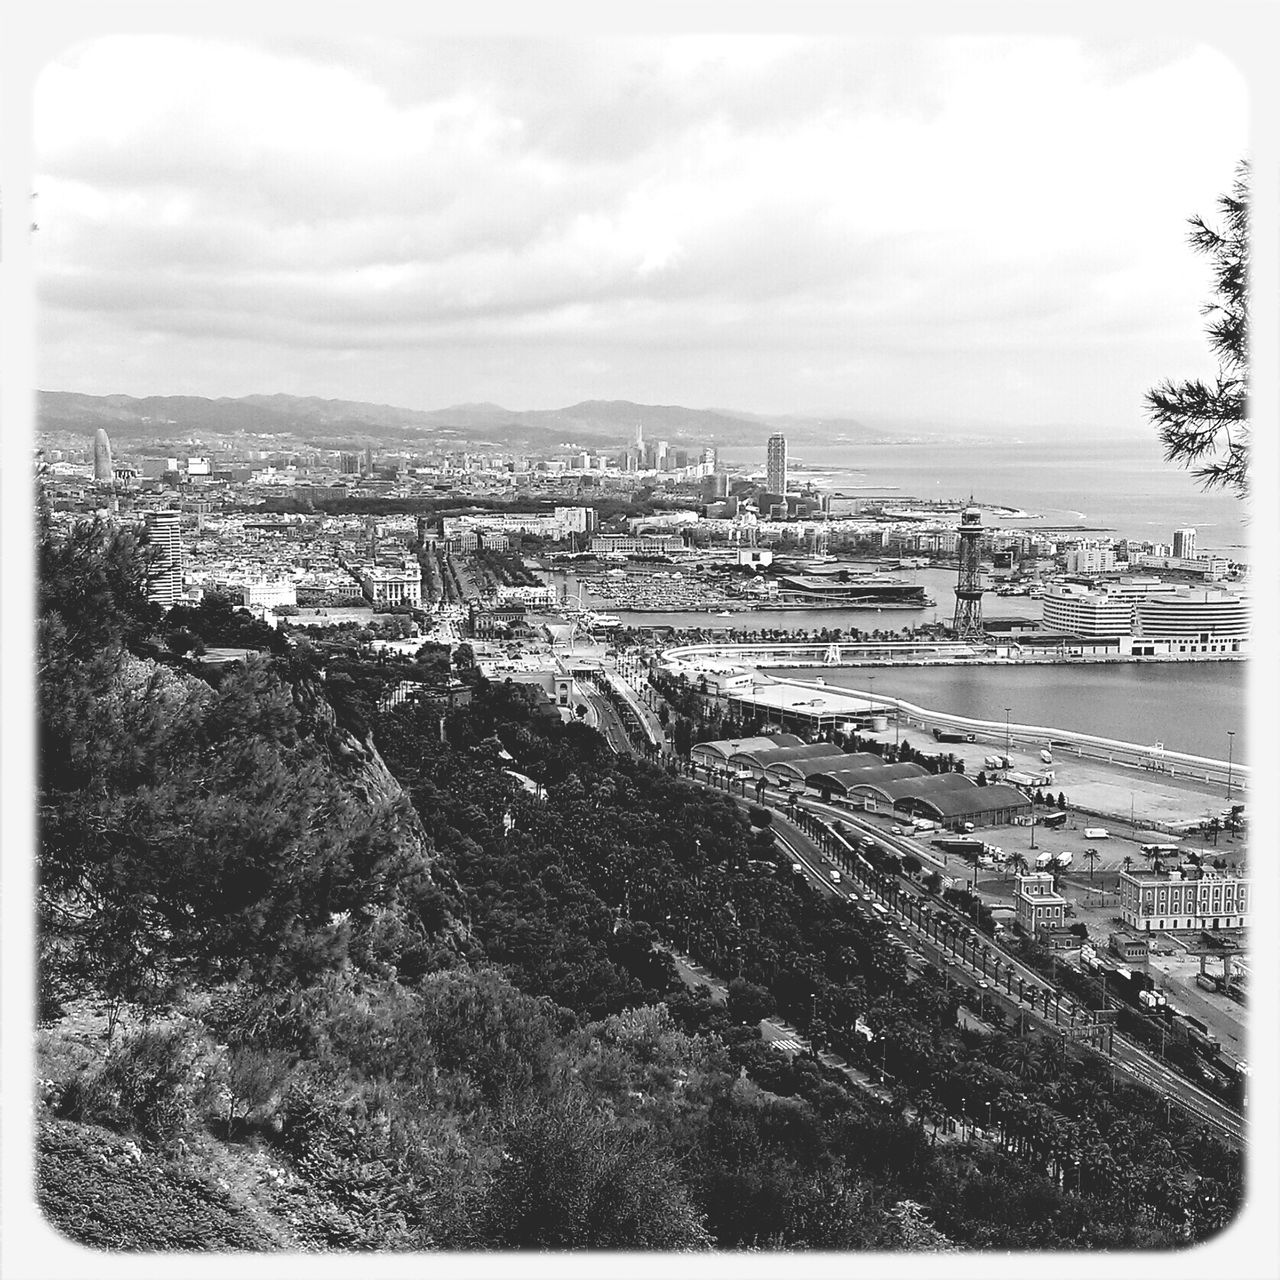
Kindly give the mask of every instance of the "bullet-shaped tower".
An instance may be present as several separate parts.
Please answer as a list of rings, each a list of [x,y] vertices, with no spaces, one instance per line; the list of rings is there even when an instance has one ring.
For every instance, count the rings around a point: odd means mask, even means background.
[[[954,631],[958,640],[979,640],[983,638],[982,609],[983,588],[980,564],[980,548],[983,531],[981,510],[971,505],[962,513],[958,536],[958,556],[959,564],[954,621]]]

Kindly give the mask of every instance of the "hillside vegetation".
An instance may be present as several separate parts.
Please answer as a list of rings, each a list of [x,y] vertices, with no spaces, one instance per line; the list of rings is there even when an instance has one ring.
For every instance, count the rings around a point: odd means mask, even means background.
[[[382,715],[352,702],[360,656],[264,654],[219,676],[172,652],[142,593],[143,554],[126,533],[87,524],[66,538],[43,532],[41,589],[39,1199],[50,1221],[73,1240],[108,1249],[876,1249],[1169,1247],[1206,1237],[1231,1219],[1241,1195],[1239,1157],[1171,1119],[1155,1099],[1111,1080],[1104,1065],[1012,1028],[987,1036],[958,1027],[956,989],[906,971],[881,928],[804,886],[734,800],[610,751],[594,730],[540,714],[535,694],[470,673],[472,704],[447,712],[409,704]],[[806,1055],[792,1061],[761,1042],[755,1023],[774,1010],[890,1073],[894,1101],[886,1105]],[[731,979],[727,1004],[683,986],[670,956],[675,945]],[[990,1125],[985,1140],[962,1141],[950,1122],[963,1116]],[[184,614],[185,628],[230,624],[212,609]],[[881,1034],[872,1049],[852,1028],[860,1018]]]

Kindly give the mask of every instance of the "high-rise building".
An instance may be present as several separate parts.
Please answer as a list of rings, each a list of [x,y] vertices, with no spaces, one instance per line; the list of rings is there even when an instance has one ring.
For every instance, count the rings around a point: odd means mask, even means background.
[[[149,569],[147,590],[148,600],[166,607],[175,604],[181,598],[183,586],[183,562],[179,512],[170,510],[147,513],[146,528],[148,541],[156,550],[156,556]]]
[[[1194,559],[1196,555],[1196,528],[1185,528],[1173,531],[1172,553],[1175,558],[1182,559]]]
[[[99,427],[95,433],[94,442],[94,477],[96,482],[111,484],[114,478],[111,446],[106,430]]]
[[[787,478],[787,443],[785,435],[779,433],[770,436],[767,443],[766,488],[768,492],[781,495],[786,494]]]

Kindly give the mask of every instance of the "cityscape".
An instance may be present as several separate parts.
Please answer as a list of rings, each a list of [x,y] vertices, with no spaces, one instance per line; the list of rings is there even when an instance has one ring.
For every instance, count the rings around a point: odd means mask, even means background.
[[[670,166],[721,165],[746,185],[757,146],[808,148],[835,120],[878,121],[851,71],[812,43],[440,44],[409,49],[140,44],[123,37],[53,63],[46,92],[73,103],[151,49],[172,59],[159,99],[191,101],[181,69],[269,64],[318,110],[326,92],[386,126],[366,166],[339,150],[385,206],[350,205],[360,235],[391,236],[403,156],[439,179],[511,180],[510,206],[419,211],[426,242],[458,241],[413,280],[433,301],[412,319],[389,258],[347,272],[348,232],[326,245],[332,279],[284,321],[207,291],[196,337],[157,292],[142,318],[71,281],[137,241],[200,272],[232,244],[223,210],[170,234],[206,197],[153,107],[111,107],[123,136],[147,137],[173,188],[154,236],[131,227],[129,158],[112,186],[82,153],[93,126],[48,125],[41,379],[33,443],[38,689],[32,1237],[164,1269],[174,1253],[372,1256],[393,1275],[425,1253],[556,1251],[929,1253],[940,1274],[970,1252],[1009,1276],[1051,1252],[1124,1254],[1126,1269],[1154,1276],[1175,1250],[1233,1268],[1232,1231],[1258,1231],[1252,1122],[1261,1051],[1249,1034],[1260,890],[1251,863],[1259,737],[1246,696],[1265,567],[1248,541],[1247,319],[1239,270],[1250,191],[1241,118],[1228,111],[1144,216],[1169,222],[1164,259],[1133,230],[1132,290],[1108,322],[1169,307],[1187,257],[1214,261],[1185,280],[1186,328],[1159,334],[1147,320],[1077,400],[1054,381],[1083,339],[1054,305],[1027,325],[1022,378],[974,366],[1002,406],[985,416],[960,365],[916,332],[865,363],[921,362],[899,388],[836,358],[828,381],[806,382],[857,317],[825,297],[864,279],[815,228],[813,267],[789,237],[797,211],[781,196],[746,236],[707,175],[654,197]],[[962,113],[988,105],[984,75],[1018,85],[1036,59],[1104,138],[1125,112],[1083,47],[941,41],[893,55]],[[572,274],[530,321],[546,267],[530,238],[562,184],[588,205],[628,165],[617,223],[642,243],[625,287],[610,275],[619,245],[570,200],[574,246],[547,259]],[[713,359],[738,322],[717,254],[773,287],[757,233],[814,277],[742,309],[779,352],[767,370],[751,337]],[[1191,46],[1109,71],[1148,107],[1229,75]],[[812,218],[892,256],[942,231],[888,233],[779,152],[770,162],[822,195]],[[668,103],[669,126],[604,89],[586,51]],[[465,307],[499,288],[479,263],[508,234],[517,302]],[[240,114],[219,96],[202,124],[215,172]],[[236,280],[297,259],[254,235]],[[235,323],[281,366],[275,379],[227,333]],[[971,288],[999,324],[1027,302]],[[619,137],[607,143],[586,123],[601,93]],[[453,85],[437,99],[402,77],[412,67]],[[303,207],[262,177],[283,227]],[[349,321],[342,357],[315,335]],[[519,66],[529,84],[499,88],[490,71]],[[1155,382],[1203,370],[1207,347],[1217,382]],[[794,344],[768,319],[775,304],[796,320]],[[1080,266],[1100,298],[1119,278]],[[416,381],[415,360],[438,368],[435,394]],[[1031,95],[1043,127],[1065,109]],[[287,143],[311,166],[307,130]],[[869,75],[868,48],[841,47]]]

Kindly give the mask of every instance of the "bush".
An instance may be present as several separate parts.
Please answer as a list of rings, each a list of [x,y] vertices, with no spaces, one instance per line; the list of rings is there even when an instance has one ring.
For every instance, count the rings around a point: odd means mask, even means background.
[[[107,1060],[67,1083],[58,1104],[58,1112],[64,1117],[134,1133],[147,1142],[161,1146],[195,1130],[205,1109],[212,1103],[215,1084],[212,1077],[215,1064],[208,1042],[185,1027],[148,1028],[129,1037]]]

